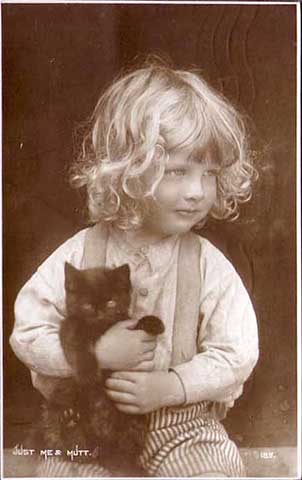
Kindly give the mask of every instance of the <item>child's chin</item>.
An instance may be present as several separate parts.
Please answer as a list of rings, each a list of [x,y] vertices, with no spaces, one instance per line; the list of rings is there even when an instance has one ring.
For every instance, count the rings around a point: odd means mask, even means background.
[[[166,235],[179,235],[184,234],[190,231],[194,224],[188,224],[183,226],[171,227],[170,229],[166,229]]]
[[[172,229],[174,234],[183,234],[188,232],[201,220],[197,219],[196,221],[188,221],[186,220],[182,222],[180,222],[172,228],[171,227],[171,231]]]

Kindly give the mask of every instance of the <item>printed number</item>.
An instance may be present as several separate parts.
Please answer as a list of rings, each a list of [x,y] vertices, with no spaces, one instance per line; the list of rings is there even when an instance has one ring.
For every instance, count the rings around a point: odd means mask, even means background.
[[[275,452],[271,451],[264,451],[260,453],[261,458],[266,459],[273,459],[275,456]]]

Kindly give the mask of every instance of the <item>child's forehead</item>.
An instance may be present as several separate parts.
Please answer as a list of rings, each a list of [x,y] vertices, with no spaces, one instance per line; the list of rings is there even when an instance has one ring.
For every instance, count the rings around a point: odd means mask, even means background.
[[[218,163],[214,150],[213,146],[208,145],[200,147],[181,149],[170,150],[168,157],[168,162],[179,163],[209,163],[213,164]]]

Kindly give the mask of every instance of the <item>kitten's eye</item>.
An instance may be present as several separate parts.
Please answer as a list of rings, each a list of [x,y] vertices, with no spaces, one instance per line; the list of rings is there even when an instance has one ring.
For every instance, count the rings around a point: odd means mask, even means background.
[[[92,304],[88,303],[83,303],[82,305],[82,309],[88,312],[92,311],[93,309],[94,311],[94,308]]]
[[[107,300],[106,307],[111,308],[112,308],[116,307],[117,303],[115,300],[109,300],[108,302]]]

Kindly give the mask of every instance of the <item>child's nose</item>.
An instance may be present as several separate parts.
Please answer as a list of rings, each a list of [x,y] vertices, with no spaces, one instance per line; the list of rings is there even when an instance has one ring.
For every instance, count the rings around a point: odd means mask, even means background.
[[[202,177],[198,176],[198,177],[193,178],[192,177],[188,183],[187,188],[185,194],[186,199],[188,199],[201,200],[204,196],[204,189]]]

